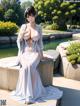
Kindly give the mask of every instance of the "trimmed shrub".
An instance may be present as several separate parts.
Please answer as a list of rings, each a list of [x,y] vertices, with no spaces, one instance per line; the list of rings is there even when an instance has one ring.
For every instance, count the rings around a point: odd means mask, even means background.
[[[77,64],[78,62],[80,65],[80,55],[77,60]]]
[[[75,64],[77,60],[78,56],[76,54],[72,54],[72,55],[67,56],[68,61],[72,63],[73,64]]]
[[[55,23],[51,24],[47,24],[45,27],[45,29],[52,30],[58,30],[59,28],[59,26]]]
[[[57,23],[53,23],[52,26],[53,31],[54,30],[58,30],[59,29],[59,25],[58,27]]]
[[[67,47],[67,53],[66,53],[68,61],[72,63],[70,64],[80,64],[80,42],[74,42],[76,43],[71,43],[70,46]]]
[[[54,29],[52,27],[52,23],[51,25],[47,25],[46,24],[45,29],[50,30]]]
[[[18,30],[18,26],[14,23],[10,22],[4,22],[0,21],[0,36],[11,36],[15,34]]]

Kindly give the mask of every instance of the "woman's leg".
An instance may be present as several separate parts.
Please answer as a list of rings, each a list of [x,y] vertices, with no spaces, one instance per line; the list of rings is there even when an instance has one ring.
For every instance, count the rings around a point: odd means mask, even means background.
[[[22,55],[21,60],[22,67],[19,72],[19,77],[16,89],[17,92],[18,90],[18,94],[20,94],[24,97],[27,102],[34,102],[34,100],[38,98],[42,95],[44,94],[45,90],[42,84],[38,70],[38,68],[37,67],[40,61],[40,58],[38,53],[37,52],[34,52],[30,53],[26,53]]]

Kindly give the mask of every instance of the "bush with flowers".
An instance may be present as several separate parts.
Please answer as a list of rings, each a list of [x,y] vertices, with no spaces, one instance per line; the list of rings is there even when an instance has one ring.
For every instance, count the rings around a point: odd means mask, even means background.
[[[19,27],[15,24],[17,23],[10,22],[6,22],[0,21],[0,36],[11,36],[15,34],[18,30]]]

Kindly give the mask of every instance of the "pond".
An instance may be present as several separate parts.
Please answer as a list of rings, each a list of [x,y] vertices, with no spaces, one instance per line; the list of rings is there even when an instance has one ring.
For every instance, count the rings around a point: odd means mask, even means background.
[[[18,51],[17,47],[10,47],[6,48],[0,49],[0,58],[8,57],[12,56],[16,56]],[[72,38],[66,38],[62,39],[57,39],[49,42],[45,42],[44,45],[44,50],[52,49],[56,49],[56,48],[59,44],[59,43],[67,41],[72,40]]]

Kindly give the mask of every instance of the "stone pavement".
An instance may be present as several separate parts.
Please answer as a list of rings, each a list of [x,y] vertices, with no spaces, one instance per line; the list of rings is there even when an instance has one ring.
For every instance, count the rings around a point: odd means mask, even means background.
[[[28,105],[23,103],[17,102],[17,101],[12,99],[11,97],[10,99],[9,92],[10,91],[5,90],[1,90],[0,88],[0,100],[6,100],[6,105],[0,105],[1,106],[57,106],[57,100],[50,100],[39,103],[41,102],[38,103],[37,101],[37,103]]]
[[[62,99],[61,106],[80,106],[80,81],[73,80],[69,79],[67,79],[59,75],[57,75],[53,77],[53,85],[60,88],[62,91],[63,89],[63,95]],[[0,101],[2,99],[6,99],[7,101],[7,105],[5,106],[27,106],[27,104],[23,104],[19,103],[16,101],[11,99],[8,94],[9,94],[9,91],[4,90],[0,90]],[[32,104],[28,106],[56,106],[57,105],[56,102],[57,104],[56,100],[48,100],[47,102]]]
[[[53,84],[58,87],[62,90],[63,90],[63,94],[61,106],[80,106],[80,81],[68,79],[63,77],[59,75],[58,75],[54,78],[53,79]]]

